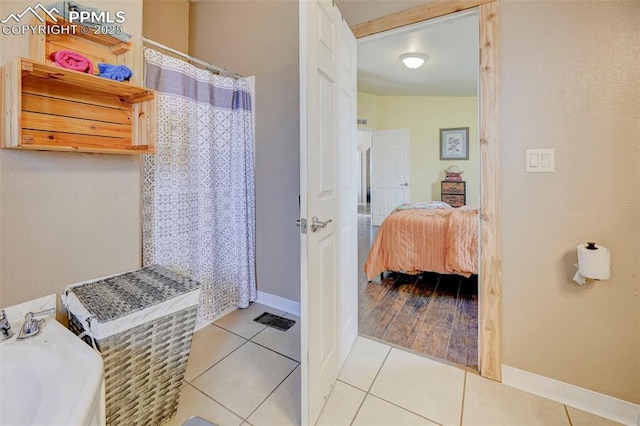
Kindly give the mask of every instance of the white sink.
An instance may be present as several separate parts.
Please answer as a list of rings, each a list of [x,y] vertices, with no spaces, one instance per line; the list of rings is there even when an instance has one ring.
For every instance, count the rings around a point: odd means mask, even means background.
[[[53,318],[47,317],[41,327],[41,333],[27,340],[16,340],[23,321],[11,321],[15,335],[11,339],[0,344],[0,425],[104,425],[104,398],[103,361],[99,354]]]

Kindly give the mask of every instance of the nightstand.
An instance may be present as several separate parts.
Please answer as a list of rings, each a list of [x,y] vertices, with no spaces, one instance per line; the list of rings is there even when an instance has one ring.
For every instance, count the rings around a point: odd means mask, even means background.
[[[441,200],[449,204],[453,207],[460,207],[466,204],[466,181],[441,181]]]

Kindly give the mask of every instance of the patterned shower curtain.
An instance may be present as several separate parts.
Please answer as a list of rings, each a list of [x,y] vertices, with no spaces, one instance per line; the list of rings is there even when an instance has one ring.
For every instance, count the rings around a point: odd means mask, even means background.
[[[256,299],[255,268],[255,198],[253,152],[253,136],[250,88],[247,80],[220,76],[154,50],[145,48],[146,86],[157,91],[158,138],[155,155],[143,156],[143,265],[160,264],[200,282],[202,289],[196,325],[207,322],[234,307],[246,307]]]

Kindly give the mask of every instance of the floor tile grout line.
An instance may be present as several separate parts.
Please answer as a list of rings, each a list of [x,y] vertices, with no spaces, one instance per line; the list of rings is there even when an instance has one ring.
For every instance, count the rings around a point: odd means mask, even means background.
[[[215,326],[245,339],[250,340],[258,334],[265,330],[267,327],[266,325],[259,331],[253,335],[249,339],[243,336],[216,323],[220,320],[233,313],[239,310],[247,309],[249,308],[237,308],[236,310],[232,311],[221,317],[215,321],[207,325],[215,325]],[[283,316],[289,312],[273,308],[267,305],[262,304],[255,301],[251,303],[257,303],[264,307],[272,310],[278,313],[265,311],[265,312],[280,316]],[[251,320],[248,322],[252,323],[255,321]]]
[[[318,416],[316,420],[316,425],[322,416],[332,396],[335,389],[335,386],[339,380],[337,379],[336,378],[336,382],[332,385],[328,396],[325,398],[321,408]]]
[[[261,347],[281,356],[297,363],[297,364],[301,364],[301,362],[291,357],[281,353],[273,349],[263,345],[259,343],[252,340],[249,340],[249,342],[253,343]]]
[[[260,332],[255,335],[250,339],[244,337],[218,326],[218,327],[235,335],[245,340],[244,342],[228,354],[212,365],[206,370],[195,378],[192,381],[199,377],[206,372],[226,358],[238,349],[243,346],[247,343],[250,342],[270,351],[273,352],[299,364],[302,363],[293,358],[261,344],[252,340],[255,337],[263,331],[264,329]]]
[[[394,348],[390,347],[384,359],[374,377],[366,392],[368,394],[369,394],[382,369],[383,368],[393,349]]]
[[[243,338],[245,341],[219,360],[217,361],[195,377],[189,381],[188,382],[185,378],[184,381],[186,382],[190,384],[191,384],[200,377],[206,373],[221,362],[239,349],[246,344],[251,341]]]
[[[340,379],[337,379],[336,382],[340,382],[362,392],[366,394],[368,392],[360,388],[352,384]]]
[[[186,380],[184,381],[190,384],[195,380],[214,367],[220,363],[230,355],[239,349],[243,346],[250,342],[264,349],[266,349],[289,360],[294,362],[299,365],[302,363],[290,357],[272,349],[253,341],[254,340],[249,340],[245,339],[245,341],[239,346],[221,358],[201,373],[189,381]]]
[[[568,408],[566,404],[563,404],[568,421],[570,426],[573,426],[573,421],[572,423],[571,417],[568,411]]]
[[[365,334],[359,333],[358,336],[374,341],[383,345],[391,347],[403,352],[410,354],[448,366],[454,367],[465,372],[470,372],[475,374],[479,374],[477,366],[473,366],[461,364],[442,358],[430,354],[426,354],[414,349],[408,348],[398,344],[385,341],[378,337],[372,336]]]
[[[254,334],[249,338],[243,336],[239,334],[220,325],[214,323],[213,325],[214,325],[223,330],[233,334],[244,339],[249,340],[250,340],[258,334],[259,334],[267,328],[267,326],[265,326],[256,333]]]
[[[370,394],[367,392],[365,392],[361,402],[360,403],[354,415],[349,424],[349,426],[352,426],[361,410],[363,405],[367,398],[367,396]]]
[[[247,420],[245,419],[239,414],[224,404],[209,395],[194,385],[189,383],[188,385],[207,398],[215,402],[225,409],[239,418],[240,418],[243,422]]]
[[[258,345],[275,353],[291,360],[299,364],[302,362],[300,361],[299,361],[287,355],[281,353],[258,342],[253,340],[256,337],[268,328],[270,327],[266,326],[265,327],[265,328],[255,335],[249,339],[248,340],[257,345]],[[289,330],[285,331],[279,330],[285,333]]]
[[[367,396],[371,396],[377,398],[390,404],[394,405],[403,410],[411,412],[412,414],[416,414],[405,408],[384,399],[380,397],[363,390],[352,384],[339,379],[337,379],[336,382],[340,382],[354,389],[359,391],[364,394],[364,397],[352,419],[349,425],[352,425],[360,411],[365,400],[366,400]]]
[[[372,396],[371,397],[379,399],[402,410],[410,413],[416,416],[429,421],[430,422],[438,425],[443,426],[442,424],[435,421],[421,414],[415,412],[394,402],[388,400],[372,393],[366,393],[365,400],[367,395],[368,396]]]
[[[329,394],[325,399],[323,403],[322,407],[314,425],[318,425],[317,424],[327,408],[329,402],[332,397],[336,387],[336,384],[339,382],[345,383],[340,380],[336,378],[336,380],[331,387]],[[348,385],[352,387],[354,386],[347,384]]]
[[[224,357],[195,378],[194,378],[192,382],[184,381],[189,385],[204,395],[208,398],[214,401],[222,406],[243,420],[248,422],[248,419],[275,391],[299,366],[300,368],[300,362],[295,361],[297,364],[287,375],[259,405],[249,415],[245,418],[220,402],[196,386],[193,382],[195,380],[204,374],[216,365],[236,351],[241,347],[245,345],[250,342],[255,344],[261,346],[256,343],[249,340],[245,339],[246,341]],[[278,352],[272,351],[280,355]]]
[[[441,424],[413,411],[399,405],[391,401],[389,401],[375,394],[371,393],[371,389],[372,389],[381,371],[389,357],[394,347],[389,347],[387,354],[376,374],[372,382],[367,391],[365,391],[365,397],[359,407],[350,425],[351,425],[357,416],[368,395],[379,399],[397,407],[403,410],[411,413],[417,416],[425,419],[429,421],[440,425]],[[361,390],[355,386],[349,385],[355,388]]]
[[[244,340],[244,342],[195,377],[190,381],[184,380],[185,383],[207,398],[217,403],[224,408],[241,419],[243,423],[245,422],[249,423],[248,418],[266,402],[269,398],[291,375],[296,369],[300,367],[301,363],[294,359],[277,351],[251,340],[268,328],[266,325],[260,331],[248,338],[245,337],[214,323],[211,323],[207,325],[213,325],[220,329],[236,336]],[[249,342],[283,357],[296,363],[294,367],[284,378],[265,398],[246,418],[215,399],[199,388],[193,383],[196,380]],[[285,311],[281,311],[281,315],[289,313]]]
[[[244,421],[248,422],[248,420],[275,392],[293,373],[298,368],[300,368],[300,365],[296,365],[286,376],[265,398],[246,418],[243,418]]]
[[[408,348],[398,344],[385,341],[377,337],[364,334],[358,334],[362,337],[391,347],[400,351],[442,364],[456,368],[465,372],[469,372],[475,374],[479,374],[478,367],[475,365],[470,365],[460,364],[444,358],[440,358],[434,355],[426,354],[414,349]]]
[[[370,390],[373,386],[379,374],[390,354],[393,348],[391,347],[390,346],[384,359],[377,371],[367,390],[365,391],[365,395],[358,407],[358,408],[351,421],[349,424],[351,426],[357,417],[365,401],[366,400]]]
[[[467,376],[468,374],[465,370],[464,375],[464,377],[462,393],[461,410],[460,415],[460,426],[462,426],[462,424],[464,417],[464,407],[466,396],[466,392]]]

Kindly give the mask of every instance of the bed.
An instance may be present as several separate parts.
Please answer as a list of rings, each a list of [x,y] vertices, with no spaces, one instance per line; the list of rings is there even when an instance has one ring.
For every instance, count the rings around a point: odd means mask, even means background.
[[[364,271],[369,281],[386,271],[406,273],[433,272],[444,274],[457,274],[467,277],[478,272],[478,208],[467,206],[454,208],[444,202],[406,203],[395,209],[382,223],[375,238],[364,267]]]

